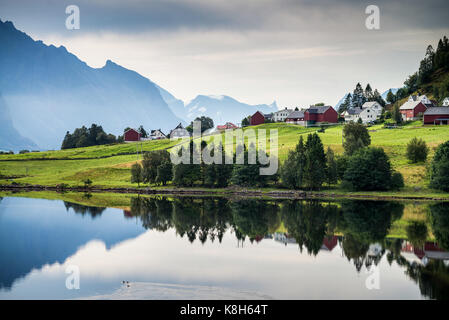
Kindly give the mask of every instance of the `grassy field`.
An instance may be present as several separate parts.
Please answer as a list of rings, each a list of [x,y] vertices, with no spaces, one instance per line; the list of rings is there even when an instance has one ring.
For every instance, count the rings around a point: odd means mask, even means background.
[[[83,180],[88,178],[92,180],[94,185],[98,187],[124,187],[137,186],[130,183],[130,166],[138,160],[136,153],[136,143],[89,147],[84,148],[13,155],[0,155],[0,184],[22,183],[27,184],[36,184],[52,186],[63,183],[73,186],[83,185]],[[449,126],[422,126],[420,122],[412,122],[400,129],[385,129],[380,125],[370,127],[369,131],[373,146],[382,147],[390,157],[393,167],[404,175],[406,187],[401,192],[371,193],[380,195],[391,194],[397,196],[404,194],[412,194],[416,196],[444,197],[448,195],[427,188],[428,180],[426,173],[426,167],[433,155],[436,147],[449,139]],[[280,123],[255,126],[250,129],[271,129],[278,129],[279,157],[281,161],[285,160],[289,150],[293,149],[302,134],[306,139],[307,134],[317,131],[319,128],[306,128],[299,126]],[[430,148],[431,152],[426,163],[410,164],[405,155],[406,145],[414,136],[424,139]],[[324,133],[319,134],[326,149],[329,145],[337,154],[343,153],[342,142],[342,125],[326,128]],[[171,148],[177,143],[167,140],[149,141],[139,144],[139,150],[148,151]],[[337,188],[327,192],[338,193],[344,192]]]

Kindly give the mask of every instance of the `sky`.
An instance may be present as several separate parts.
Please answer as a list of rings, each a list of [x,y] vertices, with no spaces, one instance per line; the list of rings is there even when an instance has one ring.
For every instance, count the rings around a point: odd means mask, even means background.
[[[276,101],[279,107],[307,106],[319,102],[335,105],[345,93],[353,90],[357,82],[377,88],[381,93],[390,88],[401,87],[406,77],[416,71],[428,45],[436,47],[438,40],[449,33],[449,0],[418,1],[414,0],[389,1],[385,0],[360,1],[354,0],[189,0],[89,0],[0,0],[0,19],[12,21],[16,27],[36,40],[42,40],[47,44],[62,45],[92,67],[100,68],[109,59],[150,79],[186,103],[199,94],[212,95],[227,95],[249,104],[269,103]],[[68,16],[64,11],[68,5],[77,5],[80,10],[80,30],[68,30],[64,24]],[[368,4],[379,7],[380,29],[374,30],[366,28],[365,20],[371,15],[364,13]]]

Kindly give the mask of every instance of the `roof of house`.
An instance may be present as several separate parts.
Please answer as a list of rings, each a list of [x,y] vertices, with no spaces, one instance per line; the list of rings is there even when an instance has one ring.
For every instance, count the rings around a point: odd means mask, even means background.
[[[156,134],[154,133],[159,132],[164,135],[166,135],[160,130],[162,129],[154,129],[156,130],[151,130],[151,134]]]
[[[400,110],[408,110],[413,109],[420,103],[422,102],[419,101],[408,101],[404,103],[400,108]]]
[[[287,119],[299,118],[303,118],[304,116],[304,111],[300,110],[302,111],[294,111],[290,113],[287,117]]]
[[[449,107],[429,107],[424,113],[424,115],[449,115]]]
[[[130,128],[123,133],[126,133],[130,131],[134,131],[140,134],[141,133],[137,130],[132,128]]]
[[[350,115],[355,115],[360,114],[363,110],[360,108],[350,108],[352,109],[348,109],[347,112]]]
[[[377,104],[380,105],[377,101],[367,101],[369,102],[365,102],[362,106],[362,108],[367,108],[372,107]]]
[[[179,129],[184,129],[184,126],[183,128],[182,123],[179,123],[177,127],[176,126],[174,130]]]
[[[277,110],[279,111],[274,112],[275,114],[278,113],[288,111],[288,112],[292,112],[293,110],[294,109],[290,109],[284,108],[286,109]]]
[[[411,97],[413,101],[420,101],[425,98],[427,98],[427,96],[425,95],[410,95],[409,100]]]
[[[310,108],[306,110],[306,112],[311,113],[319,114],[324,113],[330,108],[333,108],[330,106],[311,106]]]

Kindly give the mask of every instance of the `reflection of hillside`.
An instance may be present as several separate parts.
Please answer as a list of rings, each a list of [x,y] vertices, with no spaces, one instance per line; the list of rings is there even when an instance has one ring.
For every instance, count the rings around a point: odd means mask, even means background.
[[[136,237],[144,230],[132,224],[124,224],[122,218],[115,214],[100,215],[108,209],[103,208],[87,207],[77,204],[65,203],[66,210],[61,206],[50,205],[51,201],[43,200],[16,198],[9,198],[12,205],[0,206],[1,221],[0,226],[0,270],[0,288],[9,289],[17,279],[27,275],[32,269],[38,269],[47,264],[62,263],[83,245],[94,239],[102,240],[108,248],[115,244],[127,239]],[[95,221],[91,219],[82,219],[76,213],[87,214],[93,218],[96,217]],[[23,202],[27,206],[20,206]]]

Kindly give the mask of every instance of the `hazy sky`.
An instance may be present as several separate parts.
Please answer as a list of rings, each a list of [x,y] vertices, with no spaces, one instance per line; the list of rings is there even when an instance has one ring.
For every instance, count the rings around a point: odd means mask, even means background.
[[[140,73],[166,89],[178,98],[187,102],[198,94],[226,94],[244,102],[253,104],[277,102],[280,107],[303,106],[318,102],[335,105],[345,92],[352,90],[357,82],[368,83],[381,92],[391,87],[400,87],[407,76],[417,70],[428,43],[436,47],[438,39],[445,35],[449,36],[449,0],[354,1],[346,0],[167,0],[126,0],[67,1],[45,0],[0,0],[0,19],[12,21],[18,29],[47,44],[62,45],[93,67],[102,67],[107,59]],[[81,30],[65,29],[66,5],[75,4],[80,8]],[[365,8],[369,5],[377,5],[380,9],[380,30],[368,30],[365,26],[366,15]]]

